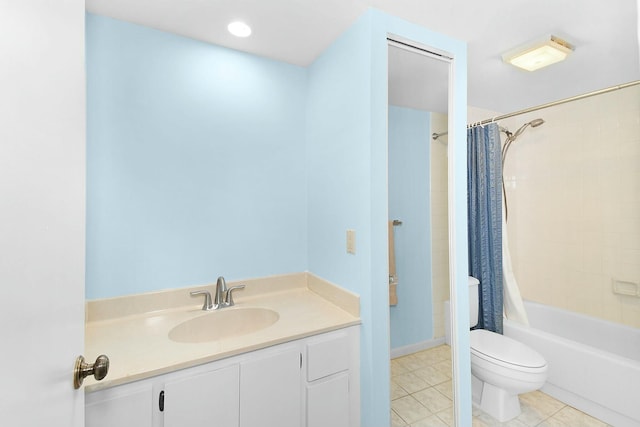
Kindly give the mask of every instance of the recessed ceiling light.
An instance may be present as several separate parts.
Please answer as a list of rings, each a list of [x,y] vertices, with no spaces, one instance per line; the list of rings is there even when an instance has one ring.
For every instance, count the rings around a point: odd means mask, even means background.
[[[227,28],[230,33],[238,37],[248,37],[252,32],[251,28],[245,23],[240,21],[234,21],[229,24]]]
[[[551,35],[543,39],[525,45],[512,50],[502,55],[503,61],[528,71],[533,71],[564,60],[575,48],[566,41],[555,36]]]

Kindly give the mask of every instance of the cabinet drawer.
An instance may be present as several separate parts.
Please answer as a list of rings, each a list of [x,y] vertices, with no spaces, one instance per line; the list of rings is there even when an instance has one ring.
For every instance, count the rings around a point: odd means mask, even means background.
[[[308,343],[306,347],[307,359],[307,381],[313,381],[325,377],[332,374],[349,369],[349,342],[347,333],[343,331],[330,334],[317,340],[313,340]]]

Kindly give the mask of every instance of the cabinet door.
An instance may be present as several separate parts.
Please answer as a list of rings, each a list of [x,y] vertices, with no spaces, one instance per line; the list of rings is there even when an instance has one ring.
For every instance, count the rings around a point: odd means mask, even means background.
[[[197,375],[166,382],[164,386],[164,427],[237,427],[239,410],[239,369],[237,364],[228,367]]]
[[[85,408],[85,427],[152,427],[152,415],[153,401],[152,387],[150,383],[145,383],[112,388],[87,394]]]
[[[306,397],[307,420],[306,427],[349,427],[350,418],[349,409],[349,376],[348,372],[344,372],[326,379],[317,381],[307,386]]]
[[[240,427],[265,427],[269,426],[286,427],[299,427],[301,422],[301,354],[298,346],[285,346],[273,351],[269,350],[256,353],[254,357],[245,362],[241,363],[240,380]]]

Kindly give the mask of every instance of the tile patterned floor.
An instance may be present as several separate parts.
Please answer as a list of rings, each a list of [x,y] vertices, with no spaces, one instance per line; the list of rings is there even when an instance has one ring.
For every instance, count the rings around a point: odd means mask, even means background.
[[[391,413],[392,427],[444,427],[453,426],[453,408],[452,395],[450,347],[446,345],[437,347],[391,360]],[[539,391],[535,391],[520,396],[522,412],[517,418],[503,424],[476,408],[473,409],[473,427],[494,427],[499,426],[522,427],[604,427],[608,425]]]

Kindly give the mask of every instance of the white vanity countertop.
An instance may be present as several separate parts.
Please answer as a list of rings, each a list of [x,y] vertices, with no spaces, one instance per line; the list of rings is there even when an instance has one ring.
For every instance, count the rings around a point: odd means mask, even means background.
[[[248,334],[202,343],[181,343],[170,340],[168,334],[173,327],[186,320],[211,313],[201,310],[204,297],[190,298],[189,291],[207,289],[213,294],[213,285],[201,286],[133,296],[91,301],[87,302],[87,319],[85,331],[85,355],[87,362],[92,363],[99,354],[106,354],[110,360],[109,374],[100,382],[90,377],[85,378],[85,390],[90,392],[158,375],[321,333],[359,324],[359,297],[345,290],[308,273],[286,275],[229,283],[228,287],[243,283],[247,287],[234,293],[235,305],[221,311],[252,307],[263,307],[279,313],[279,320],[271,326]]]

